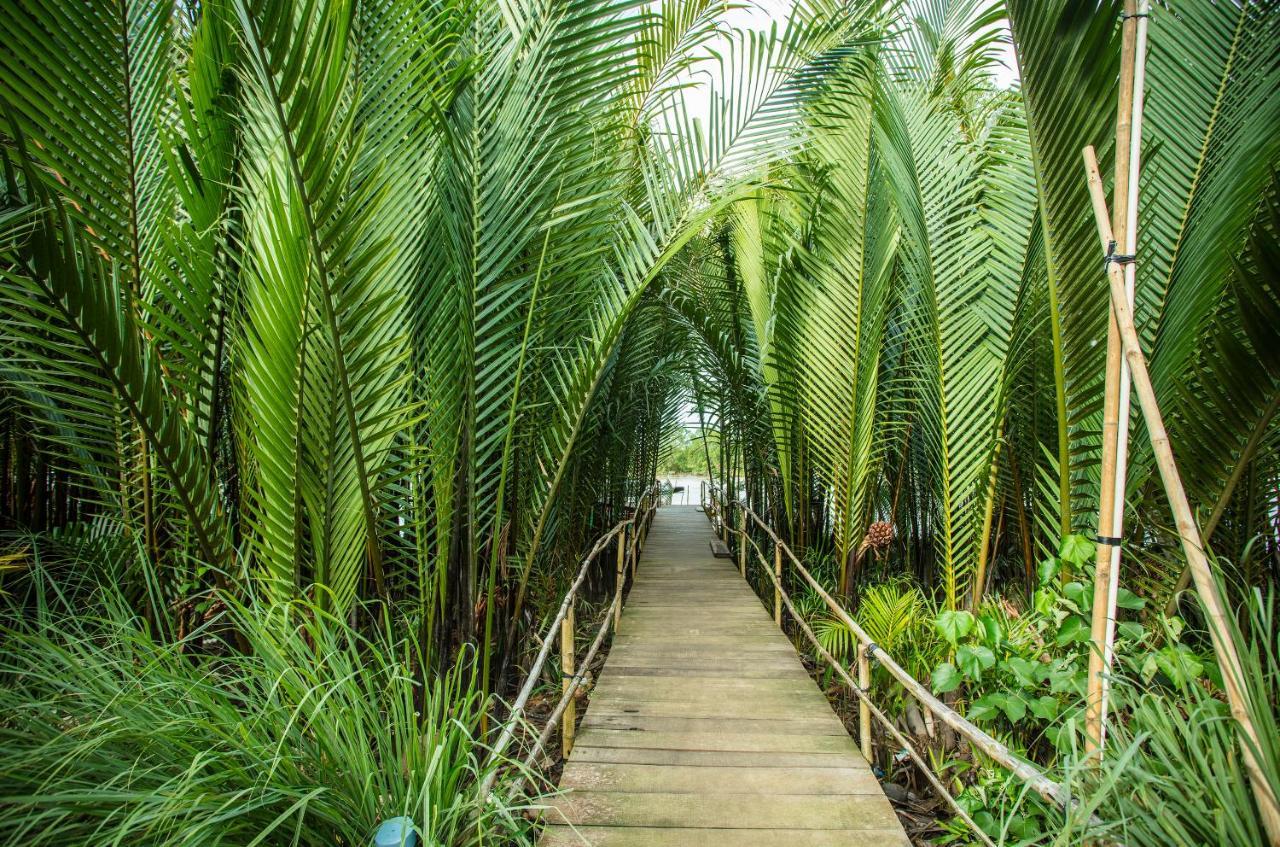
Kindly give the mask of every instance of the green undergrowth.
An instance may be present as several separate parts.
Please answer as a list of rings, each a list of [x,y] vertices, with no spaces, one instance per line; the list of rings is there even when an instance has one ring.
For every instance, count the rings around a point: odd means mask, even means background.
[[[468,661],[424,684],[418,646],[402,634],[416,629],[386,615],[359,630],[306,602],[210,599],[203,626],[179,638],[163,638],[136,612],[137,602],[109,583],[64,592],[56,579],[41,576],[33,608],[6,610],[0,661],[0,843],[31,845],[368,845],[380,820],[401,815],[413,817],[426,845],[519,844],[525,841],[518,807],[478,803],[476,785],[486,772],[486,749],[477,741],[482,702]]]
[[[998,764],[961,742],[948,743],[944,733],[909,733],[961,806],[998,845],[1068,845],[1102,835],[1128,845],[1254,845],[1266,840],[1240,757],[1239,736],[1228,709],[1210,639],[1197,620],[1166,616],[1133,593],[1121,588],[1106,758],[1099,769],[1084,764],[1084,717],[1089,656],[1094,545],[1082,536],[1068,536],[1056,556],[1041,563],[1038,584],[1030,598],[989,594],[976,609],[945,610],[908,577],[892,577],[859,587],[853,615],[880,647],[978,726],[1070,788],[1077,805],[1070,816],[1042,800]],[[1275,596],[1255,590],[1238,597],[1232,636],[1241,652],[1263,742],[1259,756],[1272,790],[1280,792],[1280,635],[1275,622]],[[802,595],[797,604],[825,648],[847,664],[855,659],[855,638],[815,595]],[[883,668],[872,666],[873,698],[907,730],[922,726],[921,710]],[[891,743],[876,752],[888,779],[906,781],[928,794],[932,790],[909,772],[915,767]],[[943,818],[933,839],[938,844],[978,844],[963,821]]]

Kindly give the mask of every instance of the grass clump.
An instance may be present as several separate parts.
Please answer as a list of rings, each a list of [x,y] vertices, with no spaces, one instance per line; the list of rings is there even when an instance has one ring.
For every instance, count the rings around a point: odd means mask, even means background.
[[[32,845],[366,845],[381,819],[411,815],[426,845],[520,843],[518,819],[503,804],[479,804],[475,784],[491,764],[478,738],[482,699],[472,674],[461,665],[422,684],[420,655],[414,641],[394,634],[415,631],[386,617],[361,632],[304,600],[270,605],[257,599],[217,606],[203,627],[178,640],[158,638],[118,589],[99,588],[94,611],[75,609],[49,585],[52,603],[5,620],[0,666],[0,843]]]

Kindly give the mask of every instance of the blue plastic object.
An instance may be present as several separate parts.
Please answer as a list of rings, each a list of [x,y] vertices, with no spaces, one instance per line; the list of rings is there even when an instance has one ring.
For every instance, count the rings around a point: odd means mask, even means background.
[[[418,847],[418,838],[412,818],[405,816],[388,819],[379,825],[374,837],[374,847]]]

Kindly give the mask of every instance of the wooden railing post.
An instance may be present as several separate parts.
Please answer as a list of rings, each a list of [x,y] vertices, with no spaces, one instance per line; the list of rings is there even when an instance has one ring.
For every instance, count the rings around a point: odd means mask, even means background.
[[[863,756],[869,763],[872,759],[871,716],[868,702],[866,698],[859,698],[859,740]],[[870,682],[870,662],[866,645],[859,644],[857,654],[858,687],[869,696]]]
[[[575,673],[575,619],[574,604],[571,603],[561,625],[562,696],[569,693],[572,686]],[[576,717],[576,706],[571,695],[562,716],[562,755],[568,759],[573,747]]]
[[[630,561],[630,567],[631,577],[633,581],[636,579],[638,558],[638,549],[639,527],[637,523],[633,522],[630,531],[630,541],[628,549],[628,554]]]
[[[738,560],[742,577],[746,578],[747,517],[746,508],[740,505],[739,508],[739,551]]]
[[[623,591],[626,577],[625,564],[625,558],[627,531],[625,524],[617,537],[616,572],[616,591],[620,596]],[[619,627],[622,609],[622,603],[617,603],[615,609],[615,618],[614,622],[615,634]]]
[[[782,550],[780,542],[775,542],[774,559],[774,574],[776,578],[774,589],[774,616],[775,624],[781,628],[782,624],[782,593],[781,589],[782,567]]]

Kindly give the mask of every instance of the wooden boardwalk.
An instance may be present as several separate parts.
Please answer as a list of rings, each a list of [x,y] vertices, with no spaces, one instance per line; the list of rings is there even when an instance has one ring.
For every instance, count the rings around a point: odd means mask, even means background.
[[[799,847],[910,845],[869,766],[769,614],[729,560],[713,558],[709,544],[715,537],[702,511],[692,506],[659,509],[610,653],[592,697],[560,784],[562,793],[550,799],[542,845],[599,845],[605,847],[758,847],[778,844]]]

